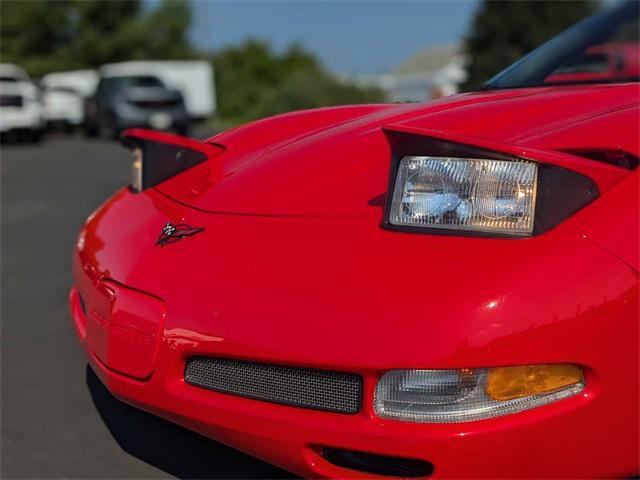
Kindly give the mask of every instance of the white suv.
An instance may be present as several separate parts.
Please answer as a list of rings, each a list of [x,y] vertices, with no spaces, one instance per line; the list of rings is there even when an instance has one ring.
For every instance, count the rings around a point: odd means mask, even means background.
[[[40,140],[43,130],[44,124],[38,89],[23,69],[13,64],[0,64],[0,133],[3,137],[14,134],[19,138],[24,138],[35,141]]]

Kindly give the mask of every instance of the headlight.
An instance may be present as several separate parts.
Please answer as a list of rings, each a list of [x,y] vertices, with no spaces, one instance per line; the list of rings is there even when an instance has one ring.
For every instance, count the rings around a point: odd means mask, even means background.
[[[536,163],[523,160],[510,161],[481,159],[416,156],[405,156],[399,161],[388,221],[393,225],[516,235],[529,235],[533,232],[536,197],[536,190],[538,167]]]
[[[134,192],[139,192],[143,190],[143,165],[142,152],[141,148],[134,148],[132,151],[133,158],[132,167],[132,179],[131,186]]]
[[[539,365],[478,369],[438,370],[397,370],[384,373],[375,390],[374,410],[379,417],[412,422],[435,423],[452,423],[479,420],[538,407],[579,393],[584,387],[584,379],[581,369],[572,365]]]
[[[122,135],[122,143],[133,151],[132,176],[131,189],[135,192],[140,192],[148,188],[156,186],[172,177],[219,155],[224,151],[224,147],[166,133],[143,129],[128,129]]]

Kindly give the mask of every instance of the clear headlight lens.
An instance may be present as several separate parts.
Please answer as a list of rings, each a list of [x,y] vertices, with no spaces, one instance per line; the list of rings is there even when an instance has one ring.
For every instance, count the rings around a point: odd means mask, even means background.
[[[522,160],[512,161],[416,156],[407,156],[400,159],[393,193],[389,221],[393,225],[524,235],[529,235],[533,232],[537,174],[537,164]]]
[[[384,373],[375,390],[374,409],[378,416],[404,421],[428,423],[452,423],[479,420],[538,407],[579,393],[584,387],[584,377],[580,368],[572,365],[537,365],[480,369],[422,370],[396,370]]]

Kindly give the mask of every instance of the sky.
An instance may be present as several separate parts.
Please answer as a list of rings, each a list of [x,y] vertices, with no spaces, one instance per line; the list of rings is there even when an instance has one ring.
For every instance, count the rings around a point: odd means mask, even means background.
[[[479,0],[425,0],[421,1],[387,0],[374,1],[356,0],[262,0],[191,0],[194,19],[191,35],[196,47],[208,50],[216,50],[232,44],[237,44],[248,38],[266,39],[279,52],[293,42],[298,42],[318,56],[326,67],[335,72],[357,74],[380,73],[388,71],[426,46],[458,43],[463,38]]]

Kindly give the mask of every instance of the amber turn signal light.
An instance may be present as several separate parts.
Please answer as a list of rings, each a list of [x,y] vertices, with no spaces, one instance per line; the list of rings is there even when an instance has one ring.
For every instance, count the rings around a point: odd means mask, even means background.
[[[557,365],[545,365],[500,367],[490,369],[487,381],[486,390],[487,396],[496,401],[504,401],[551,392],[576,384],[584,383],[583,371],[578,367],[573,365],[559,364]]]

